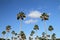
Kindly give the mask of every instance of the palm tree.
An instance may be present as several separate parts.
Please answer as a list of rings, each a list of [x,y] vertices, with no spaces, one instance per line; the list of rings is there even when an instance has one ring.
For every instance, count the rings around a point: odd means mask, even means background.
[[[42,33],[42,38],[45,40],[45,34],[47,33],[43,32]]]
[[[51,24],[48,29],[52,34],[52,30],[54,30]],[[52,36],[51,34],[51,38],[52,40]]]
[[[10,32],[12,33],[12,40],[14,40],[15,31]]]
[[[20,32],[21,30],[22,24],[22,20],[25,20],[23,19],[27,17],[25,16],[24,11],[23,13],[22,11],[18,13],[17,16],[17,20],[21,19],[20,20]]]
[[[31,36],[30,38],[29,36],[29,40],[32,40]]]
[[[22,30],[20,34],[22,39],[23,40],[27,39],[26,38],[26,36],[24,32]]]
[[[16,38],[14,39],[17,39],[17,35],[19,34],[15,33]]]
[[[35,40],[39,40],[39,36],[37,36],[36,35]]]
[[[36,32],[32,30],[30,35],[33,36],[33,34]]]
[[[36,37],[37,35],[37,30],[39,30],[39,26],[37,25],[35,25],[33,29],[36,30]]]
[[[6,35],[6,31],[4,31],[2,32],[3,36],[3,40],[4,38],[5,33]]]
[[[43,20],[41,21],[44,21],[44,26],[46,34],[46,39],[48,40],[47,37],[47,32],[46,25],[45,21],[48,20],[49,16],[48,14],[44,13],[39,17]]]
[[[18,33],[15,33],[15,37],[17,34]]]
[[[52,35],[52,39],[55,40],[56,40],[56,34],[54,32]]]
[[[33,40],[33,36],[35,32],[36,31],[32,30],[30,35],[31,39],[32,40]]]
[[[8,32],[9,33],[11,28],[10,24],[9,26],[8,24],[6,27],[6,32]],[[7,37],[8,39],[8,36]]]
[[[25,12],[19,12],[19,14],[17,14],[17,20],[21,19],[20,20],[20,30],[21,32],[21,28],[22,26],[21,21],[25,19],[23,18],[26,18],[25,14],[23,13]]]

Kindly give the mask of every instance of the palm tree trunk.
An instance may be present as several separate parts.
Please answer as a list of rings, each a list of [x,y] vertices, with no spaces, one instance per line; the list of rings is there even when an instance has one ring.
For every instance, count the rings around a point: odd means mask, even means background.
[[[22,24],[22,20],[20,18],[20,31],[21,33]]]
[[[23,40],[25,40],[24,38]]]
[[[12,38],[13,36],[12,40],[14,40],[14,37],[12,33]]]
[[[32,37],[34,36],[29,36],[31,37],[31,40],[35,39]]]
[[[53,39],[56,40],[56,38]]]
[[[51,40],[53,40],[52,37],[52,30],[51,33]]]
[[[37,29],[36,31],[36,38],[37,36]],[[36,40],[38,40],[37,38]]]
[[[2,40],[4,40],[4,36],[3,34]]]
[[[7,35],[6,40],[8,39],[8,31],[7,33],[6,37]]]
[[[22,20],[20,18],[20,32],[21,34],[22,28]],[[20,40],[21,38],[22,40],[21,36],[20,34]]]
[[[36,36],[37,36],[37,30],[36,30]],[[36,37],[35,37],[36,38]],[[37,39],[36,40],[37,40]]]
[[[9,38],[8,35],[9,37],[9,32],[7,32],[7,36],[6,40],[10,39]]]
[[[47,35],[46,23],[44,19],[44,26],[46,34],[46,40],[48,40]]]

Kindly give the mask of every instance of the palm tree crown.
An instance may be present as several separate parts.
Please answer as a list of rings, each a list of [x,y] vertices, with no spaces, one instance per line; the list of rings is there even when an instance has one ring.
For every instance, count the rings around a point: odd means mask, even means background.
[[[42,33],[42,37],[45,37],[45,34],[47,33],[43,32]]]
[[[32,35],[36,32],[32,30],[30,36],[34,36]]]
[[[20,33],[21,37],[23,40],[26,39],[26,36],[22,30]]]
[[[44,13],[39,17],[43,19],[41,20],[48,20],[49,16],[48,14]]]
[[[54,30],[51,24],[48,29],[50,31]]]
[[[15,33],[15,37],[17,34],[18,33]]]
[[[39,30],[39,26],[37,25],[35,25],[33,29],[35,30]]]
[[[6,33],[6,31],[3,31],[2,34],[5,35]]]
[[[17,20],[21,19],[22,20],[26,17],[24,13],[25,12],[19,12],[19,14],[17,14]]]
[[[15,34],[15,31],[10,32],[13,34]]]
[[[6,31],[9,32],[11,28],[11,26],[9,25],[6,26]]]

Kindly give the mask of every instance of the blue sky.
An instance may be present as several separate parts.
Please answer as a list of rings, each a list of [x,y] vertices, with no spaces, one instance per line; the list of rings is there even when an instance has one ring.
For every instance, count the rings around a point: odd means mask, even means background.
[[[31,29],[32,31],[34,26],[36,23],[39,27],[38,35],[41,36],[42,32],[44,32],[44,25],[43,20],[42,22],[38,15],[39,13],[39,15],[44,12],[48,13],[50,16],[48,21],[46,21],[46,27],[48,28],[49,25],[52,25],[54,29],[54,30],[51,32],[56,33],[56,37],[60,37],[59,33],[60,34],[59,30],[60,30],[59,24],[60,24],[59,20],[60,20],[59,16],[60,18],[60,0],[0,0],[0,38],[2,36],[1,32],[4,31],[7,25],[11,25],[11,29],[12,27],[11,31],[14,30],[18,33],[20,32],[20,21],[16,19],[18,18],[16,18],[18,13],[21,11],[23,11],[25,13],[27,17],[26,18],[22,23],[22,29],[28,37],[31,31]],[[50,34],[49,30],[48,33],[49,34]],[[36,15],[37,12],[37,17]],[[33,16],[32,17],[32,15],[33,15]],[[34,17],[35,17],[35,18],[34,19]],[[27,23],[26,24],[26,22],[27,22]],[[47,28],[47,30],[48,30],[48,29]],[[11,36],[11,33],[10,34]]]

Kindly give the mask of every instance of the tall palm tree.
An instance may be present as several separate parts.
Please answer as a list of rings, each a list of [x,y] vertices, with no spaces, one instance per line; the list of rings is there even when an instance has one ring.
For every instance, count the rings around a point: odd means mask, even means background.
[[[18,33],[15,33],[15,37],[17,34]]]
[[[14,40],[15,31],[10,32],[12,33],[12,40]]]
[[[15,33],[15,38],[16,36],[15,40],[16,38],[17,40],[17,35],[19,34]]]
[[[32,30],[30,35],[33,36],[35,32],[35,31]]]
[[[55,40],[56,40],[56,34],[54,32],[52,35],[52,39]]]
[[[32,30],[30,35],[31,39],[32,40],[33,40],[33,36],[35,32],[36,31]]]
[[[45,21],[48,20],[49,16],[47,13],[43,13],[44,14],[41,14],[40,18],[41,18],[43,22],[44,20],[44,26],[46,34],[46,39],[48,40],[47,37],[47,32],[46,25]]]
[[[17,20],[21,19],[20,20],[20,32],[21,30],[22,24],[22,20],[25,20],[23,19],[27,17],[25,16],[24,11],[23,13],[22,11],[18,13],[17,16]]]
[[[39,40],[39,36],[37,36],[36,35],[35,40]]]
[[[52,34],[52,30],[54,30],[52,25],[50,25],[48,29]],[[52,35],[50,35],[51,37],[52,40]]]
[[[37,35],[37,30],[39,30],[39,26],[37,25],[35,25],[33,29],[36,30],[36,37]]]
[[[20,35],[21,35],[22,40],[25,40],[26,38],[26,36],[24,32],[25,31],[21,31]]]
[[[32,40],[31,36],[30,38],[29,36],[29,40]]]
[[[42,31],[42,36],[43,40],[45,40],[45,34],[47,33],[43,32]]]
[[[9,33],[11,28],[10,24],[9,26],[8,24],[6,27],[6,32],[8,32]],[[8,39],[8,36],[7,37]]]
[[[23,13],[25,12],[19,12],[19,14],[17,14],[17,20],[21,19],[20,20],[20,32],[21,30],[22,25],[21,21],[25,19],[23,18],[26,18],[25,14]]]
[[[4,40],[4,36],[6,33],[6,31],[2,31],[3,37]]]

